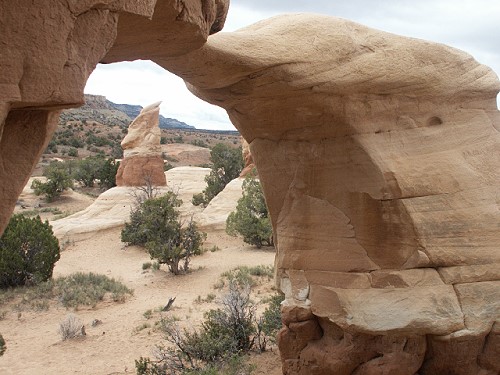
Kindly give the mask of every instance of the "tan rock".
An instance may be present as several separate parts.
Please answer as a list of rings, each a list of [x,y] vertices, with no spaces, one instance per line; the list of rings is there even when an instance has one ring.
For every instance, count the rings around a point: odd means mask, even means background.
[[[121,143],[124,153],[124,158],[121,162],[117,172],[116,179],[117,186],[163,186],[167,183],[165,178],[164,169],[164,163],[162,155],[160,142],[161,134],[159,127],[159,114],[161,102],[157,102],[142,109],[140,113],[129,126],[127,134]]]
[[[201,229],[208,230],[216,230],[225,231],[227,218],[231,212],[235,211],[238,201],[242,196],[242,186],[244,179],[240,178],[236,178],[227,184],[225,188],[215,197],[210,202],[204,210],[196,218],[197,221]]]
[[[161,147],[160,142],[161,136],[161,132],[159,128],[159,114],[161,102],[157,102],[142,109],[138,116],[133,121],[129,126],[127,134],[121,143],[125,158],[136,156],[156,156],[161,154]]]
[[[455,284],[475,282],[500,280],[500,263],[493,263],[491,264],[464,266],[448,267],[439,268],[438,271],[444,282],[448,284]]]
[[[438,286],[389,289],[340,289],[316,285],[311,285],[310,299],[312,312],[317,316],[325,317],[345,330],[367,333],[374,335],[388,333],[404,335],[421,335],[430,334],[445,335],[465,328],[463,314],[453,288],[447,285]]]
[[[249,143],[267,200],[276,236],[278,282],[288,294],[290,303],[309,303],[314,315],[324,317],[322,327],[335,323],[341,336],[352,338],[344,346],[335,344],[335,329],[324,334],[320,341],[312,341],[294,357],[282,357],[286,374],[420,373],[443,374],[447,368],[458,369],[454,347],[461,353],[471,349],[466,359],[475,363],[487,353],[481,346],[489,328],[470,330],[464,324],[464,316],[470,316],[473,327],[482,319],[492,325],[497,307],[490,297],[475,310],[460,304],[460,291],[443,282],[461,281],[499,280],[497,274],[485,267],[500,263],[500,212],[498,208],[498,187],[500,183],[500,115],[495,104],[500,85],[495,73],[463,52],[442,45],[376,31],[345,20],[314,15],[285,15],[262,21],[237,32],[216,34],[202,48],[182,57],[156,60],[159,64],[184,77],[195,95],[226,108],[233,123]],[[416,349],[407,363],[402,356],[379,355],[374,342],[388,333],[414,339]],[[463,366],[459,373],[490,374],[493,360],[473,367]],[[424,335],[447,335],[442,344],[426,349]],[[474,283],[474,293],[487,296],[495,295],[487,283]],[[345,273],[366,274],[365,279],[345,277]],[[481,267],[475,277],[464,267]],[[280,346],[285,352],[291,340],[282,340]],[[301,292],[309,285],[310,291],[305,301]],[[357,289],[348,289],[350,283],[363,285]],[[311,273],[318,283],[306,281]]]
[[[500,324],[500,281],[490,281],[488,282],[481,282],[462,284],[458,284],[454,286],[464,315],[466,328],[476,336],[484,336],[490,332],[494,324]]]
[[[371,284],[373,288],[408,288],[422,286],[442,286],[443,282],[438,273],[435,269],[427,268],[398,271],[390,270],[378,270],[371,273]]]

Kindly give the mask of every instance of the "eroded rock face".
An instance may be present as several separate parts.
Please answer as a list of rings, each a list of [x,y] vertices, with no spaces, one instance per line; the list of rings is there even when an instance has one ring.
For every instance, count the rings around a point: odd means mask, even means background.
[[[500,212],[498,208],[498,187],[500,183],[500,115],[495,102],[500,86],[497,75],[465,53],[446,46],[376,31],[345,20],[313,15],[292,15],[273,18],[233,33],[214,35],[204,47],[183,57],[156,61],[186,79],[195,95],[226,108],[233,123],[250,144],[273,221],[277,245],[278,284],[287,297],[283,317],[285,326],[280,334],[280,347],[285,374],[497,374],[500,370],[497,350],[500,307]]]
[[[129,126],[127,134],[121,143],[124,153],[124,158],[120,164],[116,177],[117,186],[143,186],[147,185],[158,186],[166,186],[166,181],[164,170],[164,163],[162,155],[160,142],[161,138],[161,132],[159,126],[159,114],[161,101],[146,107],[142,109],[140,113]]]
[[[146,58],[156,51],[162,56],[175,56],[201,47],[209,34],[222,29],[229,0],[161,0],[66,0],[38,1],[22,0],[16,1],[0,0],[0,93],[0,234],[7,224],[18,196],[22,190],[41,154],[46,147],[56,129],[59,109],[83,105],[83,89],[88,77],[99,61],[105,62]]]

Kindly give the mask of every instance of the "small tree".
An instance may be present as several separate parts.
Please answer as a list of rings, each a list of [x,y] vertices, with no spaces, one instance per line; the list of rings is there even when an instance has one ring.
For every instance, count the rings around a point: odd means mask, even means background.
[[[146,247],[152,259],[156,259],[161,264],[167,264],[170,271],[176,275],[180,273],[188,271],[191,257],[200,254],[202,250],[201,246],[206,235],[198,230],[195,224],[191,219],[187,225],[183,226],[176,208],[182,203],[174,192],[169,192],[165,195],[157,198],[147,199],[131,211],[130,222],[126,224],[121,234],[122,241],[127,243]]]
[[[243,183],[243,195],[239,200],[237,204],[236,210],[229,215],[226,221],[226,232],[230,235],[235,236],[239,235],[243,236],[244,242],[254,245],[260,248],[264,245],[273,246],[273,237],[272,228],[265,200],[260,183],[257,179],[252,178],[249,174]]]
[[[102,156],[91,156],[78,162],[74,171],[74,178],[86,187],[93,187],[97,181],[99,186],[107,189],[116,186],[116,175],[119,164],[114,161],[114,159],[107,159]]]
[[[68,169],[68,164],[55,161],[44,169],[43,175],[48,178],[46,183],[35,179],[32,183],[31,187],[34,191],[35,195],[44,195],[49,202],[54,200],[61,195],[64,190],[73,187],[73,182],[70,171]]]
[[[216,195],[222,191],[229,182],[238,177],[244,165],[241,148],[233,148],[222,143],[218,143],[212,148],[210,158],[212,165],[210,174],[205,177],[205,181],[207,182],[207,186],[202,193],[194,195],[192,202],[195,205],[202,205],[206,206]]]
[[[47,280],[52,277],[53,267],[60,257],[60,250],[58,240],[53,234],[52,229],[48,222],[43,223],[39,217],[33,218],[28,218],[21,215],[14,215],[11,219],[0,240],[0,287],[4,288],[12,286],[24,285],[28,283],[39,283]]]

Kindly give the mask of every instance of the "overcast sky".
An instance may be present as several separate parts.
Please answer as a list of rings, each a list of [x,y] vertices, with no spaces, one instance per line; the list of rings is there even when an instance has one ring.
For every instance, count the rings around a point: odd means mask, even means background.
[[[480,62],[489,66],[500,76],[500,0],[231,0],[228,17],[223,31],[232,31],[278,14],[300,12],[309,12],[325,14],[341,17],[378,29],[398,34],[447,44],[470,53]],[[103,95],[115,103],[138,104],[143,106],[162,100],[161,112],[164,116],[175,118],[201,129],[234,129],[224,110],[201,101],[189,92],[181,79],[148,61],[137,61],[130,63],[120,63],[98,66],[89,79],[85,91],[87,93]]]

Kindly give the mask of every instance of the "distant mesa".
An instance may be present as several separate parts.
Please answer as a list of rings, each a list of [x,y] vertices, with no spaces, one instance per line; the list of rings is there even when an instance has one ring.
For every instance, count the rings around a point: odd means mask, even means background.
[[[112,126],[119,125],[124,127],[129,125],[140,113],[143,107],[139,105],[123,104],[117,104],[110,101],[104,96],[98,95],[85,94],[85,104],[79,108],[65,110],[61,113],[60,122],[75,121],[93,121]],[[159,127],[162,129],[190,129],[195,130],[195,127],[173,118],[169,118],[159,115]]]

